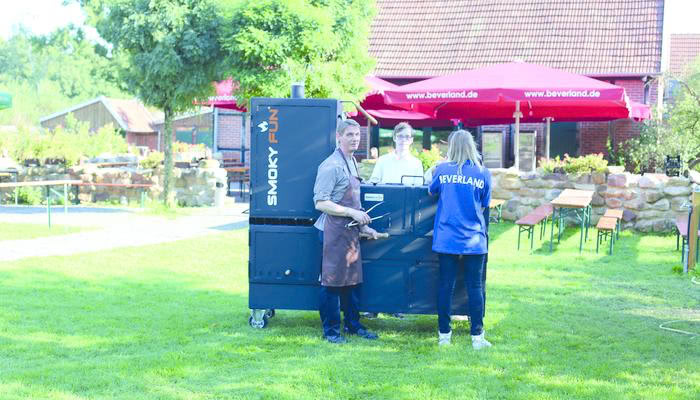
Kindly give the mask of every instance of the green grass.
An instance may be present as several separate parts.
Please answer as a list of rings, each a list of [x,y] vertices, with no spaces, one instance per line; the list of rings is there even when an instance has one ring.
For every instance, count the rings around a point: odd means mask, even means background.
[[[6,223],[0,223],[0,241],[7,240],[14,240],[33,239],[43,237],[70,234],[88,230],[93,228],[80,227],[61,225],[53,225],[50,229],[47,224]]]
[[[552,255],[540,248],[530,255],[529,249],[515,250],[517,231],[512,224],[492,225],[492,234],[485,327],[493,348],[475,353],[469,346],[468,322],[454,323],[453,347],[437,348],[436,316],[411,316],[405,320],[385,318],[365,322],[382,337],[373,343],[354,338],[347,345],[337,346],[322,342],[318,313],[279,310],[266,330],[254,330],[247,325],[247,231],[243,230],[173,243],[65,257],[35,258],[0,264],[0,399],[46,398],[55,399],[211,399],[234,398],[269,399],[388,399],[696,399],[700,389],[700,340],[657,329],[661,322],[683,318],[680,329],[700,331],[700,292],[688,277],[671,272],[680,261],[673,237],[624,234],[613,256],[595,253],[592,239],[579,256],[577,231],[571,227]]]

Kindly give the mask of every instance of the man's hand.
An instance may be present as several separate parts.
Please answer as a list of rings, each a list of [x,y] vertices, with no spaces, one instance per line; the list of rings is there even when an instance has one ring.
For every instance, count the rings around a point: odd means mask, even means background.
[[[359,225],[364,226],[370,223],[371,222],[371,218],[370,217],[367,213],[363,211],[350,208],[347,208],[347,212],[349,217],[356,221]]]
[[[382,238],[388,238],[390,234],[386,233],[380,233],[373,229],[365,225],[361,228],[360,232],[360,236],[363,237],[374,240]]]

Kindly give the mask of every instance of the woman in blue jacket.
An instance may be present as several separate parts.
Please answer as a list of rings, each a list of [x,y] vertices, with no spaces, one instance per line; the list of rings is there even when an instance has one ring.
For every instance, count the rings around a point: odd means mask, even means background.
[[[434,195],[440,195],[434,225],[432,249],[439,255],[440,271],[438,302],[439,345],[450,344],[452,332],[450,327],[451,315],[451,306],[455,283],[457,268],[463,268],[468,297],[468,304],[471,327],[472,347],[477,350],[491,345],[484,337],[483,325],[484,305],[483,280],[484,259],[487,252],[487,240],[486,223],[483,211],[489,204],[491,192],[491,178],[488,169],[483,166],[471,134],[463,130],[452,132],[449,141],[447,161],[435,167],[429,192]]]

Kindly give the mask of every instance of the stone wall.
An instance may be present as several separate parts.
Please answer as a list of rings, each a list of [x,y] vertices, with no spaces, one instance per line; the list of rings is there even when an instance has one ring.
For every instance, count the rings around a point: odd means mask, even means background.
[[[69,168],[59,166],[48,166],[19,168],[18,181],[64,180],[62,179],[80,180],[86,183],[147,184],[153,184],[150,188],[145,188],[148,198],[157,199],[162,194],[163,169],[117,168],[98,168],[90,163],[77,166]],[[173,174],[175,181],[174,190],[178,204],[188,206],[209,206],[214,204],[216,186],[217,181],[225,187],[227,179],[225,170],[218,167],[218,162],[213,165],[206,165],[202,167],[185,169],[175,168]],[[140,201],[141,189],[135,188],[113,187],[107,187],[95,185],[78,186],[77,196],[80,203],[88,203],[98,201],[118,202],[122,204]],[[4,204],[12,199],[12,189],[0,189],[0,195]]]
[[[597,173],[577,175],[551,174],[540,172],[527,174],[519,173],[513,169],[492,169],[492,197],[507,200],[503,208],[503,217],[508,220],[515,220],[527,214],[539,205],[547,203],[559,195],[563,189],[569,188],[595,191],[592,202],[593,210],[592,222],[595,224],[608,208],[624,210],[623,229],[632,229],[643,232],[666,232],[674,229],[677,216],[687,214],[687,210],[681,206],[689,201],[691,192],[699,187],[700,175],[693,173],[690,178],[672,177],[656,174],[636,175],[628,173]]]

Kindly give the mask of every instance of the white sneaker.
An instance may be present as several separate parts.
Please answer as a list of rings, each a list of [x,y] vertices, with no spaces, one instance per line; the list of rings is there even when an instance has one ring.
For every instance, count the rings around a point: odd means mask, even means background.
[[[451,345],[451,341],[452,331],[451,331],[447,333],[440,333],[438,330],[438,342],[439,346]]]
[[[472,345],[474,350],[479,350],[483,348],[491,347],[492,345],[491,343],[487,341],[484,337],[484,332],[483,332],[479,335],[473,335],[471,336],[472,340]]]

